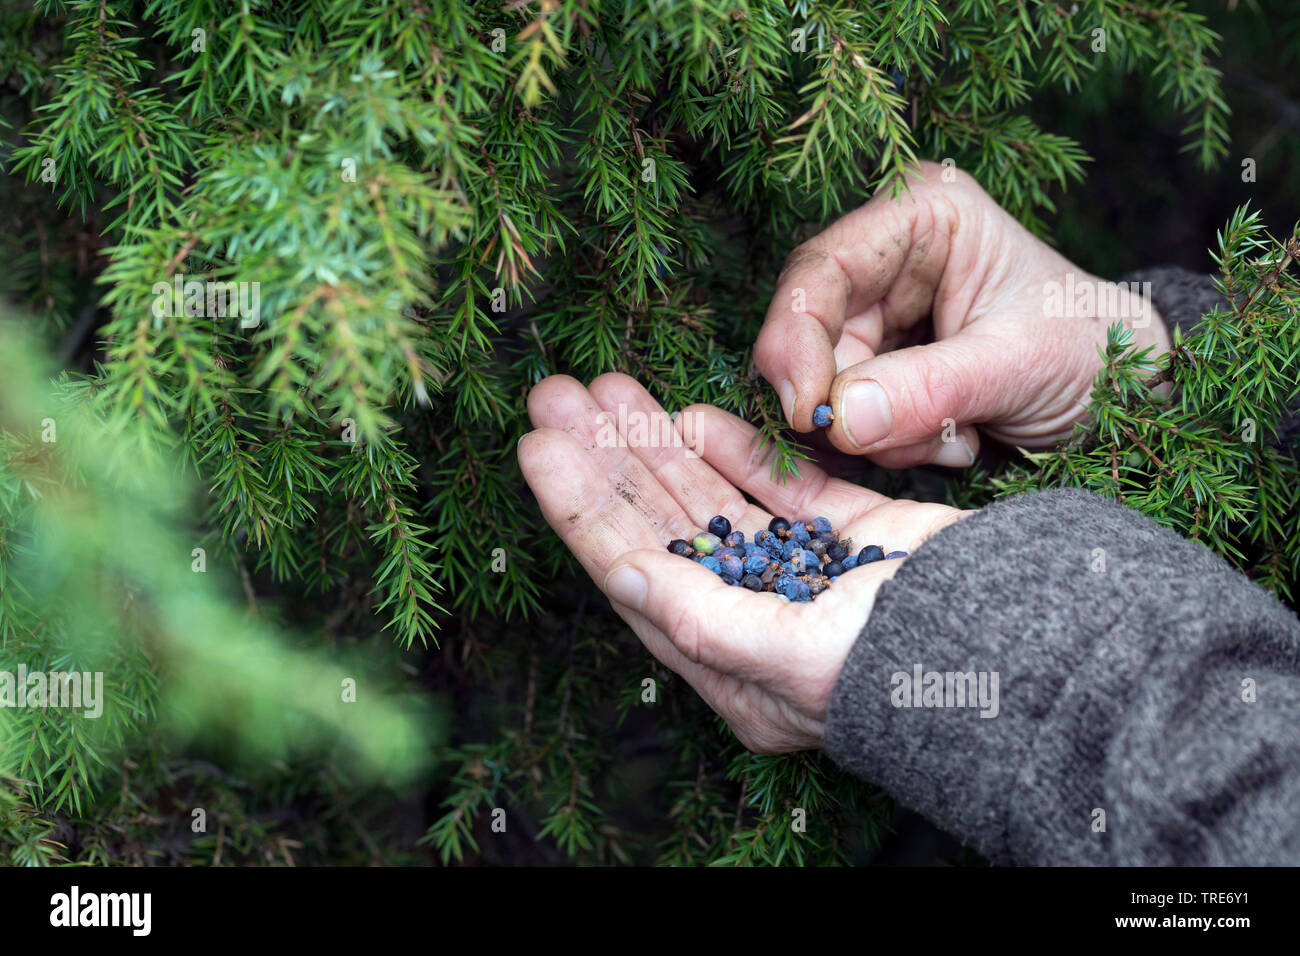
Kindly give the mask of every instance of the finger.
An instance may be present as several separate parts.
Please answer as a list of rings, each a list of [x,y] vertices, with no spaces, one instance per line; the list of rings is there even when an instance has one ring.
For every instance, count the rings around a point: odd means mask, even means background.
[[[606,475],[612,477],[616,493],[637,508],[663,536],[662,545],[673,538],[693,536],[698,527],[629,447],[626,438],[582,384],[569,376],[557,375],[545,379],[531,390],[528,396],[528,409],[534,426],[561,430],[570,435],[582,448],[587,458]],[[666,433],[674,434],[670,424]]]
[[[826,433],[835,446],[844,451],[861,455],[931,441],[958,427],[1007,416],[1032,385],[1033,368],[1026,336],[1014,337],[992,335],[973,325],[948,338],[933,343],[885,353],[842,372],[831,387],[830,402],[836,418]]]
[[[659,484],[671,495],[697,528],[703,529],[714,515],[723,515],[738,529],[748,533],[767,526],[773,516],[748,502],[738,488],[719,474],[701,455],[701,449],[688,441],[701,439],[691,409],[679,414],[675,422],[642,386],[629,376],[608,373],[594,380],[589,388],[592,397],[606,413],[619,422],[629,446]],[[662,440],[665,433],[676,440]]]
[[[730,585],[698,564],[657,548],[626,552],[600,584],[612,600],[641,615],[670,640],[675,650],[690,662],[738,678],[762,682],[769,678],[776,662],[787,654],[782,642],[806,615],[804,604],[783,604],[777,595]],[[786,622],[778,626],[777,615]]]
[[[718,683],[722,675],[709,671],[706,665],[685,655],[636,608],[642,603],[624,592],[612,593],[605,586],[607,575],[629,554],[660,553],[676,562],[668,568],[669,582],[659,587],[688,593],[712,593],[719,587],[733,590],[712,573],[695,563],[660,551],[663,545],[653,521],[620,494],[577,439],[563,431],[543,428],[525,435],[517,445],[521,469],[538,502],[544,517],[594,581],[611,597],[617,611],[626,619],[656,658],[688,681],[711,701],[719,692]],[[739,673],[750,673],[752,661],[732,660]],[[718,606],[726,610],[736,595],[723,595]],[[739,622],[752,623],[748,617],[735,617]],[[752,598],[760,597],[747,590],[743,593]],[[776,600],[768,594],[765,604]]]
[[[773,514],[792,519],[825,516],[839,528],[889,499],[852,483],[831,477],[810,461],[799,460],[799,478],[788,477],[782,482],[772,477],[773,451],[770,445],[763,447],[756,441],[759,433],[755,427],[717,408],[697,404],[683,411],[683,418],[690,412],[697,434],[690,437],[705,459],[726,481],[739,487],[762,503]]]
[[[980,445],[978,430],[971,426],[964,426],[955,430],[947,430],[938,437],[910,445],[900,446],[875,453],[870,456],[873,462],[882,467],[894,469],[904,469],[928,464],[954,468],[967,468],[974,464]]]
[[[880,339],[886,327],[911,325],[930,311],[945,268],[957,217],[933,164],[923,164],[921,176],[909,178],[910,193],[895,199],[884,192],[793,251],[779,280],[755,349],[755,366],[778,391],[787,419],[798,432],[812,431],[811,411],[825,400],[836,371],[833,352],[839,344],[846,322],[862,316],[872,319],[869,330],[858,337],[865,347]]]
[[[559,430],[544,428],[529,433],[520,440],[517,451],[521,469],[547,521],[595,581],[600,581],[621,554],[636,548],[663,547],[667,539],[661,529],[664,523],[643,500],[633,494],[630,499],[620,495],[607,472],[599,468],[586,449],[571,435]]]

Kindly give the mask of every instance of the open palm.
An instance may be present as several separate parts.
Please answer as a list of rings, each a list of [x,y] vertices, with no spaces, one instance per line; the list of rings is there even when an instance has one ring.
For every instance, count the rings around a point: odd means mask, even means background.
[[[585,386],[566,376],[549,377],[531,391],[527,405],[535,430],[519,441],[520,466],[548,521],[657,660],[686,679],[752,751],[774,753],[820,746],[830,695],[850,649],[868,617],[880,586],[901,568],[902,560],[874,562],[843,574],[811,604],[785,604],[775,595],[731,586],[701,566],[664,550],[671,538],[692,538],[718,513],[750,537],[776,514],[792,518],[828,517],[844,539],[912,552],[931,534],[967,513],[943,505],[891,499],[825,473],[810,463],[800,463],[800,479],[777,483],[756,441],[756,428],[711,406],[691,406],[674,421],[633,378],[610,373]],[[652,426],[622,430],[618,422],[639,422]],[[763,505],[749,504],[746,493]]]

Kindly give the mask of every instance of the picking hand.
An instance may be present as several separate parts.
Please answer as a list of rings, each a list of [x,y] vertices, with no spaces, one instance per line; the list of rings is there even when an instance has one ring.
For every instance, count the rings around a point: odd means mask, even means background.
[[[755,366],[777,390],[788,421],[799,432],[811,432],[813,408],[828,401],[836,417],[827,434],[836,448],[896,469],[931,462],[952,466],[970,465],[978,448],[977,423],[994,438],[1026,447],[1042,447],[1065,437],[1086,406],[1109,325],[1119,317],[1133,328],[1137,346],[1166,351],[1170,343],[1160,316],[1144,298],[1084,272],[1026,231],[966,174],[927,162],[898,201],[880,194],[795,250],[786,263],[756,345]],[[1095,306],[1077,293],[1090,285]]]
[[[656,659],[686,679],[752,751],[770,753],[819,747],[832,689],[852,645],[867,620],[880,587],[904,563],[898,559],[864,565],[843,574],[811,604],[784,604],[777,596],[728,585],[706,569],[665,549],[670,539],[694,537],[718,513],[749,537],[778,514],[794,519],[824,516],[857,544],[912,551],[931,534],[968,513],[941,505],[890,499],[850,483],[831,478],[810,463],[800,462],[800,479],[778,484],[754,442],[755,428],[710,406],[692,406],[681,413],[676,424],[641,386],[627,376],[612,374],[599,377],[587,388],[567,376],[550,377],[531,390],[527,405],[535,429],[518,443],[520,466],[548,521]],[[638,422],[646,427],[619,434],[617,442],[608,440],[619,421]],[[646,436],[675,436],[677,441],[646,441]],[[747,503],[742,491],[762,502],[763,508]]]

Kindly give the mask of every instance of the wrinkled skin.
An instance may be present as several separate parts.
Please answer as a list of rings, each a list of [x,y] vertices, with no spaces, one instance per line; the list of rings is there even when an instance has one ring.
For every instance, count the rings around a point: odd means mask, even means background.
[[[902,566],[899,560],[872,563],[845,573],[811,604],[783,604],[776,595],[730,586],[694,562],[666,551],[672,538],[690,538],[719,513],[750,538],[776,515],[806,518],[826,515],[841,534],[858,542],[911,551],[935,531],[967,514],[943,505],[891,499],[826,474],[810,463],[801,463],[799,480],[778,484],[770,479],[770,464],[752,444],[756,429],[733,416],[710,406],[691,406],[673,423],[651,396],[630,377],[612,374],[595,379],[588,389],[566,375],[548,378],[531,391],[527,407],[535,429],[517,447],[522,470],[549,523],[655,657],[690,683],[753,752],[772,753],[819,747],[833,685],[883,583]],[[618,421],[618,405],[663,424],[651,433],[687,436],[680,444],[661,441],[650,447],[600,441],[602,410]],[[746,503],[742,490],[762,503],[762,508]]]
[[[1109,324],[1122,316],[1139,346],[1167,352],[1169,339],[1158,313],[1131,291],[1111,302],[1101,295],[1087,314],[1067,316],[1082,304],[1064,295],[1070,273],[1075,287],[1104,281],[1078,268],[1028,232],[994,202],[968,174],[940,167],[926,162],[897,201],[882,193],[792,252],[782,272],[756,346],[755,365],[779,393],[788,422],[798,431],[811,432],[813,408],[828,400],[837,418],[826,434],[837,449],[893,468],[933,462],[956,467],[971,464],[979,440],[974,424],[994,438],[1024,447],[1044,447],[1066,436],[1086,407]],[[866,380],[876,381],[885,393],[887,413],[845,401],[850,384]],[[1055,307],[1047,293],[1050,283],[1058,283],[1066,308]],[[950,442],[940,440],[947,421]]]

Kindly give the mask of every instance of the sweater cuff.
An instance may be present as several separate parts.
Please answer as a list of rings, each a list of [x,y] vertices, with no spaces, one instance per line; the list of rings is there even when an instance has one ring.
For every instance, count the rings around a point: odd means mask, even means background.
[[[1227,303],[1215,286],[1214,276],[1194,273],[1175,266],[1164,266],[1135,271],[1124,276],[1122,280],[1130,284],[1137,283],[1143,295],[1149,299],[1163,318],[1171,337],[1176,327],[1186,334],[1209,312],[1226,307]]]
[[[829,707],[824,746],[833,761],[878,785],[997,863],[1060,860],[1061,833],[1078,834],[1071,862],[1104,862],[1106,840],[1089,839],[1089,813],[1102,802],[1104,747],[1155,649],[1155,637],[1165,629],[1155,615],[1189,585],[1196,588],[1230,570],[1211,554],[1126,507],[1079,489],[1058,489],[1004,498],[943,529],[918,548],[880,591],[870,617],[840,673]]]

